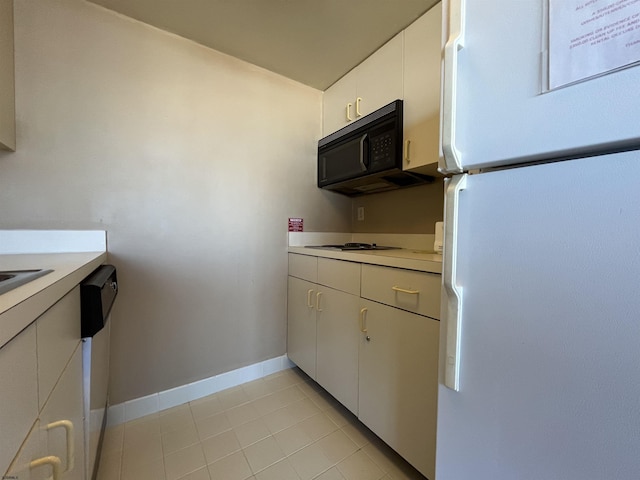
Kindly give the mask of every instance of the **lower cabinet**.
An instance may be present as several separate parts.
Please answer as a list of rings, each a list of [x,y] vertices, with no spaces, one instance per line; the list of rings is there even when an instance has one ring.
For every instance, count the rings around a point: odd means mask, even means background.
[[[358,313],[360,309],[360,298],[354,295],[329,288],[322,287],[318,296],[317,315],[317,347],[316,381],[354,414],[358,415],[358,349],[353,347],[357,344],[359,335],[358,320]]]
[[[435,478],[435,455],[438,381],[437,377],[439,321],[371,301],[363,300],[363,326],[359,346],[359,419],[410,463],[430,479]]]
[[[38,385],[36,349],[36,326],[32,324],[24,330],[16,337],[0,348],[0,475],[5,473],[21,444],[31,429],[38,414]]]
[[[46,435],[46,455],[53,455],[61,459],[61,479],[68,480],[81,480],[85,479],[84,464],[83,394],[82,373],[82,346],[79,344],[42,411],[40,415],[40,424]]]
[[[356,415],[358,406],[358,351],[352,347],[358,342],[358,329],[357,316],[359,309],[359,297],[351,294],[289,276],[288,281],[288,357],[329,392],[339,401]]]
[[[303,255],[290,254],[290,265],[294,265],[288,280],[288,357],[353,413],[375,433],[429,479],[435,478],[435,453],[437,408],[439,321],[431,316],[438,317],[440,293],[440,275],[319,258],[316,264],[309,261],[306,269],[299,269]]]
[[[42,315],[20,335],[0,350],[10,352],[17,347],[26,355],[32,367],[34,380],[37,374],[37,384],[31,386],[27,396],[6,406],[11,409],[13,403],[20,411],[22,406],[29,405],[29,425],[23,435],[16,440],[22,445],[10,465],[4,464],[1,469],[5,478],[14,478],[22,480],[41,480],[53,478],[57,480],[85,480],[84,449],[83,363],[80,336],[80,304],[79,287],[76,287]],[[32,336],[27,350],[21,347],[22,342]],[[4,358],[0,355],[0,372],[5,365]],[[6,424],[3,417],[2,428]],[[3,403],[2,410],[6,408]]]
[[[292,361],[312,378],[316,379],[316,315],[315,304],[318,285],[292,276],[288,276],[288,314],[287,347],[288,356]]]

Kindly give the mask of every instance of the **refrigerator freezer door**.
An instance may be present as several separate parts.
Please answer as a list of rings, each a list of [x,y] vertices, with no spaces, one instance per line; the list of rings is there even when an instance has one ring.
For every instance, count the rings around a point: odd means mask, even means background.
[[[638,291],[640,271],[640,154],[636,151],[466,176],[466,186],[458,195],[456,283],[463,288],[460,347],[459,393],[444,386],[445,349],[441,349],[438,409],[436,477],[440,480],[479,479],[565,479],[614,478],[618,480],[637,480],[640,469],[640,298]],[[441,345],[445,344],[449,318],[442,318]],[[625,172],[618,176],[602,174],[605,170]]]
[[[495,0],[489,1],[443,0],[444,29],[448,38],[444,51],[443,108],[443,149],[445,156],[439,168],[454,173],[479,168],[509,165],[555,158],[579,156],[597,152],[610,152],[640,145],[640,131],[637,127],[640,108],[640,96],[635,93],[640,82],[640,66],[625,69],[563,88],[544,93],[547,73],[547,25],[546,0]]]

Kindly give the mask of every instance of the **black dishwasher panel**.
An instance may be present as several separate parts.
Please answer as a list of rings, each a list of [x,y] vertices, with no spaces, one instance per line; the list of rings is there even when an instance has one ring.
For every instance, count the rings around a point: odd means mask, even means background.
[[[118,286],[115,267],[112,265],[103,265],[97,269],[81,283],[81,338],[92,337],[103,328],[112,306],[118,291]]]

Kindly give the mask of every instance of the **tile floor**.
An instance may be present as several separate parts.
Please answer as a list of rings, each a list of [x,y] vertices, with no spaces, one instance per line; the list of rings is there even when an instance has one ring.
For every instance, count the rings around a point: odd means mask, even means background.
[[[106,431],[98,480],[392,480],[425,480],[422,476],[365,427],[348,411],[298,369],[294,368],[182,405],[110,428]]]

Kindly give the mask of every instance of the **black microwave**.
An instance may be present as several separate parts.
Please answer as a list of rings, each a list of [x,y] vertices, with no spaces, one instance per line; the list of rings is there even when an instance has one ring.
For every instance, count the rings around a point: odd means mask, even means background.
[[[318,147],[317,183],[318,187],[350,196],[356,196],[423,184],[432,182],[435,178],[425,175],[402,171],[403,137],[403,100],[397,100],[354,122],[332,134],[319,140]]]

